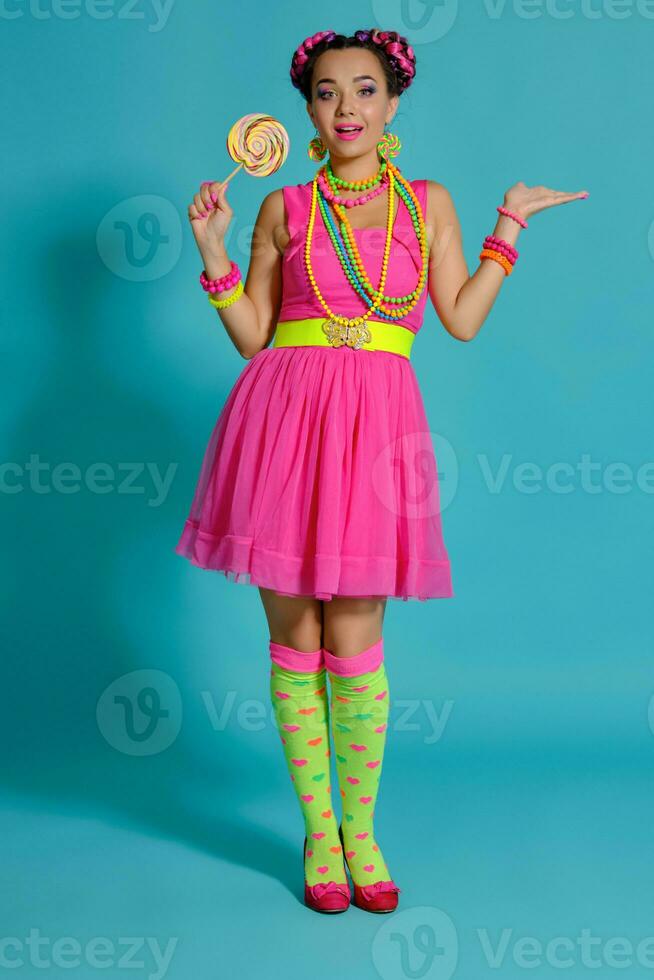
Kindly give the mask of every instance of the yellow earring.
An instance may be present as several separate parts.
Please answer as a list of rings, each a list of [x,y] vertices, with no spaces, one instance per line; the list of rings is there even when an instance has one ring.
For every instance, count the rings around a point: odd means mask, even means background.
[[[326,148],[321,138],[318,134],[316,129],[316,135],[309,143],[307,153],[311,160],[316,161],[323,160],[326,154]]]

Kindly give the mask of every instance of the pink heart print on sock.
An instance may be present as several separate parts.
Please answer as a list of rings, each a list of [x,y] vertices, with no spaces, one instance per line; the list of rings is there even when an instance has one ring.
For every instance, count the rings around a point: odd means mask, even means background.
[[[389,713],[389,687],[383,658],[374,669],[355,674],[339,673],[339,663],[329,665],[328,674],[332,689],[331,710],[331,723],[339,785],[343,802],[343,813],[348,815],[342,825],[344,848],[354,883],[361,885],[370,885],[377,881],[389,881],[391,876],[375,838],[374,825],[374,811],[386,742]]]
[[[329,704],[324,665],[313,669],[302,669],[305,662],[317,663],[318,657],[275,644],[271,643],[272,667],[270,681],[271,700],[289,774],[304,820],[307,842],[304,865],[304,876],[309,887],[329,879],[342,884],[347,881],[336,819],[333,812],[331,793],[329,735]]]

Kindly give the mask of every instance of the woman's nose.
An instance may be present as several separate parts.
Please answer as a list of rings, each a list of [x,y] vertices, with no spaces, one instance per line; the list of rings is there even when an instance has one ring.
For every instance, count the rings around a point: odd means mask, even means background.
[[[347,97],[343,96],[339,104],[338,109],[339,113],[346,115],[351,114],[352,110],[351,101],[348,95]]]

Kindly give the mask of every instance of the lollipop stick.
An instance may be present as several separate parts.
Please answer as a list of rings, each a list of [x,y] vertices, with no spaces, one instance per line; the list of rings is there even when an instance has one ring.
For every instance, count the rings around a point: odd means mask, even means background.
[[[221,187],[224,187],[227,183],[237,172],[243,165],[243,162],[241,162],[224,181],[220,182],[221,183]]]

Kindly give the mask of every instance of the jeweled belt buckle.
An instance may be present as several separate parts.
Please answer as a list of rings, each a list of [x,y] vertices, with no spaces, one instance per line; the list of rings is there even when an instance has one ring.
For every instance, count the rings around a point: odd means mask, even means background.
[[[329,318],[322,325],[322,329],[332,346],[339,347],[346,345],[354,349],[361,349],[364,343],[370,343],[372,339],[372,335],[369,329],[365,324],[351,325],[342,324]]]

